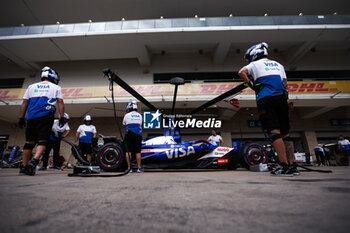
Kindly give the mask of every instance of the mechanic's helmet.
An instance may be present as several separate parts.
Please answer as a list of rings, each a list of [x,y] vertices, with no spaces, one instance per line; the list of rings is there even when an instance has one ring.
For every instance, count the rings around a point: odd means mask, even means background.
[[[135,100],[134,100],[130,102],[129,102],[126,107],[126,112],[128,113],[132,111],[137,111],[137,104]]]
[[[41,80],[43,80],[47,78],[48,79],[52,82],[56,84],[58,84],[60,79],[58,73],[49,67],[47,66],[45,66],[42,70],[41,76]]]
[[[66,118],[64,119],[69,120],[70,118],[68,114],[66,113],[64,113],[63,118]]]
[[[84,122],[86,125],[89,121],[90,124],[92,121],[92,117],[90,115],[86,115],[84,118]]]
[[[257,44],[249,48],[246,52],[244,58],[250,62],[257,60],[264,57],[267,57],[268,53],[267,48],[268,50],[268,46],[267,43],[263,42],[258,44]]]

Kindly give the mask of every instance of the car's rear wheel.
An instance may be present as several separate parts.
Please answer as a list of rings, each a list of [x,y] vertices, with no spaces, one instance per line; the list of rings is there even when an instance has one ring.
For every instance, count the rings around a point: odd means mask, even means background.
[[[268,157],[266,152],[263,146],[257,143],[250,143],[246,145],[245,145],[242,150],[241,152],[242,164],[245,167],[249,169],[250,165],[251,166],[257,165],[261,163],[264,164],[268,162]]]
[[[123,149],[119,144],[115,143],[108,143],[99,149],[98,155],[97,158],[98,166],[105,171],[117,171],[121,166],[124,160],[125,155]]]

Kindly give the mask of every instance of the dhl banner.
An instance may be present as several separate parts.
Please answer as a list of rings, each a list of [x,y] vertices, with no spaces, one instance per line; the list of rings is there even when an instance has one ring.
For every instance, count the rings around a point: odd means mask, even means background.
[[[350,93],[350,81],[317,81],[313,82],[288,82],[289,94],[314,94],[337,93],[339,92],[344,93]],[[202,84],[186,84],[182,86],[179,86],[178,93],[179,96],[196,96],[219,95],[231,89],[240,84],[241,83],[204,83]],[[90,87],[66,87],[62,88],[63,95],[65,99],[84,98],[98,98],[109,97],[110,93],[107,86],[94,86]],[[133,85],[132,87],[143,96],[172,96],[174,91],[174,86],[169,84],[154,84],[150,85]],[[0,100],[21,100],[26,90],[27,89],[0,89]],[[128,97],[131,95],[117,85],[115,91],[116,97]],[[243,90],[241,94],[251,95],[255,93],[250,89],[248,88]]]

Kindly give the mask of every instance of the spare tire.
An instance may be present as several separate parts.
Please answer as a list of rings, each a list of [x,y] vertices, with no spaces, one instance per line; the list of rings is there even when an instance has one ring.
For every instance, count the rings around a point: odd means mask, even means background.
[[[108,143],[99,149],[99,150],[97,158],[98,166],[105,171],[117,171],[121,166],[124,160],[125,154],[123,148],[119,144],[115,143]]]
[[[241,151],[242,165],[248,169],[249,169],[250,166],[252,166],[260,164],[260,163],[265,164],[268,162],[268,157],[265,148],[261,145],[257,143],[247,143],[249,144],[245,145]]]

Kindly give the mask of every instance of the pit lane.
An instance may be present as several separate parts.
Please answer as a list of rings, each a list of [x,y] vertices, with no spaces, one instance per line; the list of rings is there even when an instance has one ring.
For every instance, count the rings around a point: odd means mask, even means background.
[[[157,170],[146,172],[142,174],[133,173],[120,178],[83,178],[66,176],[73,170],[57,171],[39,171],[34,177],[18,176],[18,169],[0,169],[0,218],[1,232],[146,232],[281,232],[348,232],[350,225],[349,217],[350,211],[350,167],[331,167],[333,173],[302,172],[301,176],[284,178],[271,176],[267,173],[257,173],[244,170],[231,171],[203,170],[199,171],[183,170],[178,172]]]

